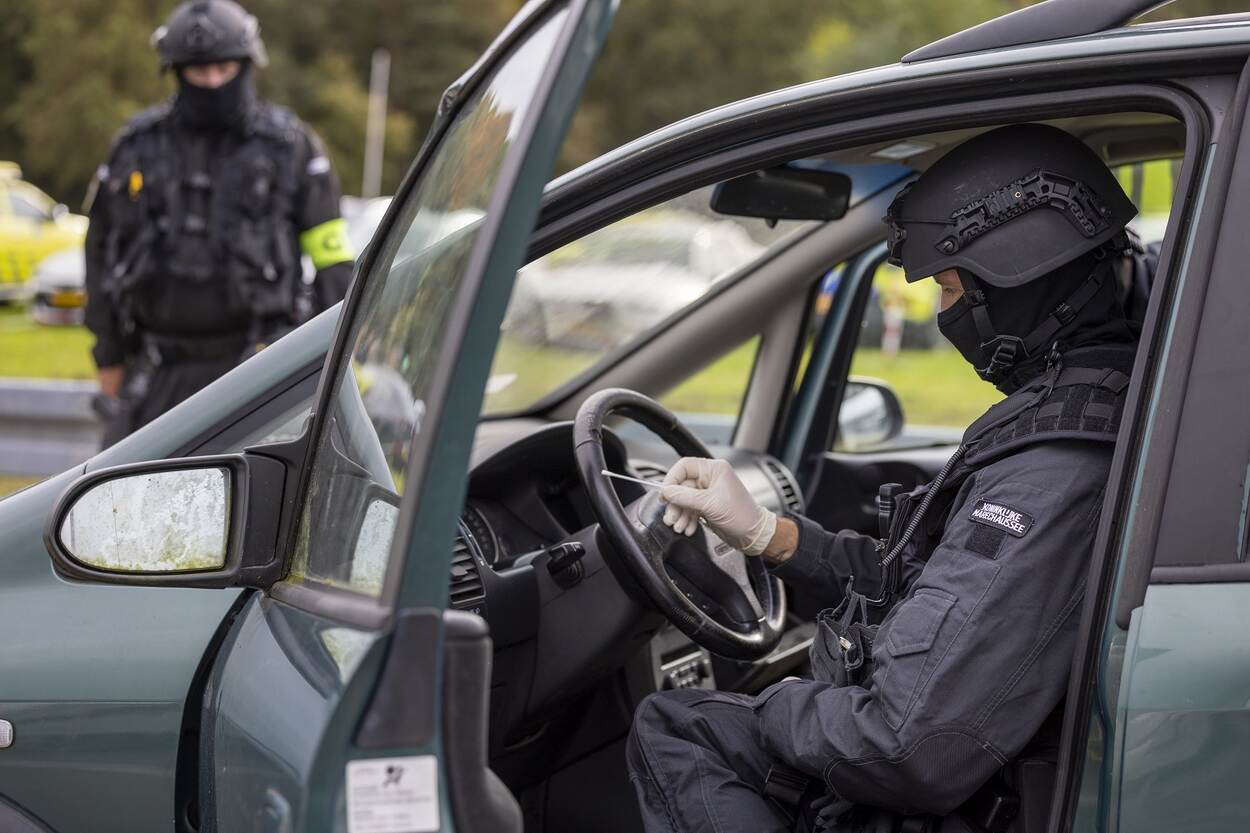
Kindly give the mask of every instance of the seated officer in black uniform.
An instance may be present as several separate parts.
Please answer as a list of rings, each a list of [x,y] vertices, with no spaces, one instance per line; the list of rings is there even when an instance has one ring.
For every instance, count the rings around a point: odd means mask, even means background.
[[[178,6],[153,37],[163,68],[175,71],[179,88],[171,100],[137,115],[121,132],[92,186],[86,247],[87,325],[97,338],[93,354],[98,367],[107,446],[168,410],[300,322],[301,250],[309,255],[316,270],[313,305],[318,312],[342,299],[350,282],[353,256],[339,212],[340,189],[320,139],[290,111],[257,98],[252,69],[267,63],[256,20],[231,0],[191,0]]]
[[[940,329],[981,377],[1009,395],[969,426],[956,453],[931,483],[892,498],[892,518],[882,540],[849,531],[830,533],[802,516],[779,517],[757,505],[726,462],[684,458],[668,473],[666,521],[679,531],[692,531],[701,516],[728,544],[767,561],[786,582],[819,588],[832,607],[820,615],[811,660],[814,679],[781,681],[756,696],[694,690],[654,693],[639,707],[628,747],[629,764],[648,831],[771,833],[792,830],[1007,830],[1004,816],[987,817],[984,791],[1011,782],[1011,766],[1055,711],[1067,686],[1092,546],[1136,347],[1136,328],[1125,319],[1112,269],[1128,247],[1124,227],[1137,211],[1097,154],[1067,133],[1044,125],[1014,125],[982,134],[948,153],[896,198],[888,214],[892,262],[904,267],[908,282],[935,278],[941,287]]]

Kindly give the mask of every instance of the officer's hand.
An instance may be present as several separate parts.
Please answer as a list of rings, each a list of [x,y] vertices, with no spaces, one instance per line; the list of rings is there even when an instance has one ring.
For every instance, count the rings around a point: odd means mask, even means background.
[[[667,474],[660,495],[669,505],[664,516],[664,522],[678,532],[693,536],[700,516],[724,542],[748,555],[758,555],[762,553],[776,530],[777,516],[757,504],[727,461],[687,457],[678,461]]]
[[[114,399],[120,395],[125,373],[125,365],[118,364],[98,368],[98,382],[101,394]]]

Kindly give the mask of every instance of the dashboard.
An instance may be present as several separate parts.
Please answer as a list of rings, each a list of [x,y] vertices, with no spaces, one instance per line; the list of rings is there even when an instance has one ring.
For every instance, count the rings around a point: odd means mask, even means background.
[[[666,622],[635,589],[604,538],[578,475],[573,446],[573,424],[512,420],[481,423],[476,440],[451,571],[451,606],[479,614],[489,623],[495,651],[492,691],[492,754],[501,754],[559,708],[610,675],[646,656],[654,688],[715,685],[712,668],[718,661]],[[792,474],[778,461],[767,455],[722,448],[714,451],[729,460],[758,502],[777,511],[803,509],[802,499]],[[626,424],[604,432],[604,457],[611,471],[651,480],[661,480],[677,456],[664,445]],[[553,548],[572,543],[584,549],[577,583],[561,584],[550,569]],[[616,480],[611,484],[625,506],[644,494],[644,486]]]

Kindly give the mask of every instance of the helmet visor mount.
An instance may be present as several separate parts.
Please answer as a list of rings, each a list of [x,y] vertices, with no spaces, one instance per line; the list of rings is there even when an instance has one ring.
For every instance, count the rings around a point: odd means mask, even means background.
[[[1049,209],[1062,215],[1080,236],[1097,246],[1115,232],[1112,222],[1115,212],[1081,181],[1039,168],[956,209],[948,218],[904,217],[901,212],[904,201],[914,182],[904,186],[889,207],[884,219],[888,230],[888,263],[906,268],[908,282],[914,282],[963,264],[958,256],[963,249],[990,231],[1039,209]],[[905,263],[904,248],[908,241],[907,226],[917,224],[943,226],[932,246],[933,251],[927,258],[923,252],[911,252]],[[919,240],[909,245],[921,245]]]

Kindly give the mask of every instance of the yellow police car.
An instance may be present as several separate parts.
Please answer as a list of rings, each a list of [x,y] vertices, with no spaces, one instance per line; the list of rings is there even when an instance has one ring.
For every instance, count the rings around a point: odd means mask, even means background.
[[[22,179],[20,167],[13,162],[0,162],[0,302],[29,296],[28,281],[38,264],[48,255],[69,248],[82,248],[88,221],[84,216],[73,214],[38,188]]]

